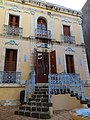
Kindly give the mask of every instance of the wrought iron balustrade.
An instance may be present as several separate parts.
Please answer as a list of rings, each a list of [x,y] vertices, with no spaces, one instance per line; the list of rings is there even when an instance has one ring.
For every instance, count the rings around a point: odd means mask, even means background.
[[[3,34],[6,35],[21,36],[22,36],[22,31],[23,29],[19,27],[8,25],[4,25]]]
[[[70,74],[66,73],[63,73],[59,74],[49,74],[48,79],[48,84],[49,82],[48,89],[49,98],[48,99],[50,103],[51,99],[51,96],[50,98],[51,94],[61,94],[61,92],[64,93],[64,92],[68,93],[71,92],[69,93],[73,92],[74,95],[78,93],[78,96],[82,98],[84,100],[85,99],[84,88],[83,82],[84,81],[80,80],[80,76],[77,74]]]
[[[32,72],[30,72],[29,80],[26,81],[25,88],[25,95],[24,102],[27,102],[27,100],[34,91],[35,89],[35,74],[33,70]]]
[[[15,83],[19,84],[20,82],[21,76],[21,72],[11,71],[0,71],[0,83],[4,83],[2,84],[9,83],[7,84],[11,83]]]
[[[75,36],[69,36],[61,35],[61,40],[66,43],[75,43]]]
[[[35,37],[38,38],[51,39],[51,31],[50,30],[46,30],[36,29],[35,32]]]

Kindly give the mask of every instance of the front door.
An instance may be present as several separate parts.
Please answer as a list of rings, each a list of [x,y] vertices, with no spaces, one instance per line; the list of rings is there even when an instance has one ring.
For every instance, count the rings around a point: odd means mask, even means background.
[[[49,67],[49,54],[46,52],[37,52],[35,49],[35,58],[34,62],[35,74],[36,83],[47,83],[48,81]]]
[[[35,73],[35,77],[36,83],[48,83],[48,77],[49,71],[49,67],[50,65],[50,69],[51,73],[56,73],[56,57],[55,59],[56,55],[55,57],[55,51],[52,51],[50,54],[50,61],[51,61],[49,66],[49,53],[47,52],[38,52],[36,49],[35,51],[34,63]]]

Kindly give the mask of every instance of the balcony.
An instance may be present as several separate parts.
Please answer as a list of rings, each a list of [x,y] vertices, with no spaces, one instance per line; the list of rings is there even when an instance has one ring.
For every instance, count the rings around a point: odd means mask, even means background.
[[[75,43],[75,36],[69,36],[61,35],[61,41],[67,43]]]
[[[4,25],[3,34],[6,35],[18,36],[22,36],[22,28],[14,26],[6,25]]]
[[[0,71],[0,84],[4,83],[2,84],[9,83],[7,84],[11,83],[14,83],[19,84],[20,83],[21,73],[20,72],[12,71]]]
[[[38,38],[42,39],[46,39],[50,40],[51,38],[51,31],[50,30],[46,30],[36,29],[35,32],[35,37]]]

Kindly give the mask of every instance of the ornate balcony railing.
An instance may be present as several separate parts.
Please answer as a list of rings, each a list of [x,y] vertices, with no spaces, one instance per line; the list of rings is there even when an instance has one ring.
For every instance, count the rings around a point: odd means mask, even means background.
[[[33,92],[34,94],[35,86],[35,72],[33,71],[31,72],[30,73],[29,80],[26,81],[25,88],[25,95],[24,102],[27,102],[28,99]]]
[[[0,84],[4,83],[2,84],[9,83],[15,83],[19,84],[20,83],[21,73],[22,72],[10,71],[0,71]]]
[[[47,39],[51,39],[51,31],[50,30],[46,30],[36,29],[35,32],[35,36],[36,38]]]
[[[22,36],[22,31],[23,29],[19,27],[7,25],[4,25],[3,34],[6,35],[21,36]]]
[[[78,98],[82,98],[80,99],[85,100],[85,95],[83,82],[84,81],[80,80],[80,76],[77,74],[73,75],[75,74],[60,73],[62,74],[49,74],[48,79],[48,84],[49,82],[48,89],[49,99],[48,99],[50,103],[51,99],[51,94],[59,94],[63,93],[61,94],[65,93],[63,94],[69,93],[73,93],[74,95],[78,95]]]
[[[69,36],[61,35],[61,38],[62,42],[69,43],[75,43],[75,36]]]

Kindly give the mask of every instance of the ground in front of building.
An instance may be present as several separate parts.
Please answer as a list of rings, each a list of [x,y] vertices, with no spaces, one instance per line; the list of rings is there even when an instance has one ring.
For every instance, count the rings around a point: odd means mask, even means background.
[[[18,106],[16,107],[9,107],[11,106],[7,107],[2,107],[1,105],[0,110],[0,120],[39,120],[36,118],[34,118],[22,116],[16,115],[14,114],[15,110],[19,109],[18,108]],[[62,111],[54,111],[54,113],[50,120],[73,120],[71,118],[68,110],[64,110]]]

